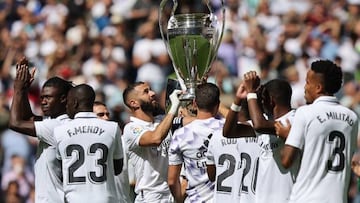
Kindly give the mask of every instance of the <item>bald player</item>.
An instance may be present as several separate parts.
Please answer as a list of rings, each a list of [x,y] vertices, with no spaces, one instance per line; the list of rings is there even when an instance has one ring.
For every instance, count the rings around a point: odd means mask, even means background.
[[[88,85],[82,84],[75,87],[68,93],[67,100],[67,113],[73,120],[64,125],[55,128],[54,133],[57,143],[57,158],[61,160],[62,164],[63,178],[63,185],[65,196],[65,202],[100,202],[104,203],[111,202],[120,202],[116,190],[114,176],[120,174],[123,166],[123,151],[120,136],[120,129],[117,123],[100,119],[93,112],[93,106],[95,98],[95,91]]]

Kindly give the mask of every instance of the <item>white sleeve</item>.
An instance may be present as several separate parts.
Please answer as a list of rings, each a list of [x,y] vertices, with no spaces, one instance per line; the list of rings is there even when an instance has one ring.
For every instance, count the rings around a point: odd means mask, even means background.
[[[121,137],[121,131],[119,127],[117,125],[116,130],[115,140],[115,144],[116,148],[115,146],[114,157],[112,158],[117,159],[123,159],[124,157],[123,151],[123,147]]]
[[[169,148],[169,165],[181,165],[183,162],[183,158],[182,156],[180,144],[181,140],[180,140],[177,132],[180,132],[176,130],[171,140],[171,142]]]
[[[209,144],[207,154],[206,152],[207,157],[206,164],[209,165],[215,165],[214,155],[213,152],[215,149],[215,142],[220,141],[215,138],[217,137],[212,137],[214,138],[210,139],[210,143]]]
[[[45,119],[47,120],[37,121],[34,122],[36,135],[40,141],[42,141],[52,146],[55,146],[56,144],[56,140],[54,136],[54,128],[60,125],[60,123],[58,120],[54,119]]]
[[[56,139],[57,133],[56,134],[57,130],[56,132],[54,127],[54,137],[56,141],[56,144],[54,145],[56,148],[56,159],[58,160],[62,160],[60,150],[59,149],[60,140],[59,136],[58,139]]]
[[[306,112],[304,112],[305,108],[301,108],[301,106],[296,112],[294,117],[292,125],[288,136],[286,140],[285,144],[295,147],[299,149],[303,149],[305,139],[306,125]]]
[[[129,123],[125,126],[124,131],[123,138],[127,147],[128,150],[131,151],[135,151],[140,149],[139,142],[140,138],[144,133],[148,131],[148,130],[143,127],[144,126],[133,124],[135,123]]]

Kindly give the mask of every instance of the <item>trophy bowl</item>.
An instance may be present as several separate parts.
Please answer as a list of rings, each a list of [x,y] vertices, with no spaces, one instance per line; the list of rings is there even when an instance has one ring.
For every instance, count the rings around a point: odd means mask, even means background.
[[[217,16],[212,11],[209,5],[209,1],[201,1],[206,3],[209,13],[201,13],[203,12],[175,14],[178,4],[176,0],[173,0],[173,7],[169,16],[165,14],[166,6],[168,0],[162,0],[159,11],[159,25],[162,38],[165,44],[174,68],[177,78],[184,93],[181,95],[180,100],[193,100],[195,97],[195,88],[207,75],[210,69],[212,63],[216,57],[218,48],[220,44],[224,29],[224,18],[225,9],[223,5],[221,11],[222,21],[219,21]]]

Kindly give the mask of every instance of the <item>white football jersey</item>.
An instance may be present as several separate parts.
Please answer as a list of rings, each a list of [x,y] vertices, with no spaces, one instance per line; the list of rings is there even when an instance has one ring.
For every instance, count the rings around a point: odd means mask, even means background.
[[[298,169],[298,161],[295,162],[293,166],[288,169],[284,168],[281,163],[281,156],[280,152],[284,145],[284,141],[280,138],[275,135],[266,134],[262,134],[258,136],[258,143],[260,147],[259,166],[257,178],[256,189],[256,203],[286,203],[288,202],[292,187],[295,181],[297,175]],[[286,124],[286,119],[292,122],[295,113],[294,109],[276,120]]]
[[[169,165],[180,165],[184,163],[186,177],[188,180],[188,186],[186,190],[187,198],[186,196],[185,202],[207,202],[212,200],[214,188],[215,187],[214,183],[209,180],[206,168],[206,153],[208,149],[209,141],[214,136],[214,132],[223,128],[224,121],[213,118],[207,119],[197,119],[185,126],[176,130],[171,141],[169,152]]]
[[[40,142],[39,143],[37,149],[37,155],[36,161],[34,166],[35,180],[35,202],[40,203],[58,203],[64,202],[63,197],[63,189],[61,177],[62,177],[61,166],[56,158],[56,140],[53,133],[54,132],[54,128],[67,122],[72,120],[65,114],[54,119],[48,118],[41,121],[34,121],[36,135]]]
[[[285,144],[296,147],[302,151],[302,158],[298,177],[291,194],[290,203],[299,202],[316,203],[320,202],[333,203],[346,203],[351,171],[351,158],[356,148],[358,128],[358,119],[356,114],[352,111],[345,107],[340,105],[335,97],[323,96],[315,100],[313,104],[300,107],[297,111],[288,137]]]
[[[132,201],[130,195],[130,185],[129,181],[128,164],[128,155],[126,146],[123,140],[123,136],[121,136],[123,152],[124,157],[123,160],[123,168],[121,174],[117,175],[115,178],[116,191],[117,191],[120,202],[118,203],[131,203]]]
[[[218,136],[217,134],[211,138],[207,155],[207,165],[216,165],[216,176],[214,196],[213,203],[222,202],[238,202],[247,203],[254,202],[255,200],[256,173],[257,171],[259,151],[260,149],[257,143],[257,137],[241,138],[226,138],[222,136],[222,130],[220,130]]]
[[[241,164],[241,170],[240,201],[242,203],[254,203],[256,199],[256,194],[257,194],[256,190],[257,184],[259,165],[260,148],[258,144],[258,137],[246,137],[244,138],[239,138],[238,140],[237,149],[240,156]]]
[[[55,128],[54,132],[57,143],[57,158],[62,160],[63,180],[63,185],[66,202],[119,202],[114,181],[114,165],[113,160],[123,158],[123,152],[120,135],[120,128],[116,122],[107,121],[97,118],[95,113],[89,112],[81,112],[76,114],[74,119],[64,125]]]
[[[128,149],[129,157],[129,163],[133,164],[135,172],[136,186],[135,184],[136,202],[160,202],[161,200],[168,199],[171,197],[170,191],[167,182],[168,156],[168,149],[171,137],[169,133],[159,146],[155,147],[143,147],[139,146],[139,142],[140,138],[145,132],[154,130],[162,120],[164,116],[156,116],[154,122],[147,122],[134,117],[130,117],[130,122],[125,125],[124,130],[123,138]]]

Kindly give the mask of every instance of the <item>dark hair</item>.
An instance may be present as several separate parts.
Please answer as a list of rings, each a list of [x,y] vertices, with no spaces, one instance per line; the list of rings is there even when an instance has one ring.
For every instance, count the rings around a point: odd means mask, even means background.
[[[63,95],[67,95],[68,91],[73,88],[73,86],[71,82],[55,76],[55,77],[50,78],[44,83],[43,87],[53,87],[59,90],[59,94]]]
[[[140,85],[145,84],[144,82],[140,81],[138,82],[136,82],[132,84],[128,85],[128,87],[124,90],[123,95],[123,100],[125,105],[129,108],[130,108],[130,104],[128,104],[128,100],[127,102],[130,93],[134,90],[134,88]]]
[[[266,98],[266,96],[271,96],[275,100],[276,104],[288,106],[292,105],[291,104],[292,89],[290,85],[286,80],[280,79],[273,79],[264,84],[263,94]]]
[[[321,81],[324,86],[325,91],[329,94],[333,94],[337,92],[341,88],[343,75],[341,68],[330,60],[320,60],[313,62],[311,65],[311,70],[318,74],[321,74],[322,80],[323,81]]]
[[[195,90],[195,101],[198,108],[203,110],[212,111],[214,107],[220,103],[220,98],[219,100],[220,95],[220,91],[218,87],[215,84],[211,83],[205,83],[197,86]]]
[[[94,106],[105,106],[106,108],[106,104],[104,102],[98,101],[94,101]]]
[[[90,86],[86,84],[81,84],[76,86],[71,90],[73,95],[72,96],[76,97],[79,102],[84,107],[91,108],[92,110],[95,99],[95,93],[94,89]]]

